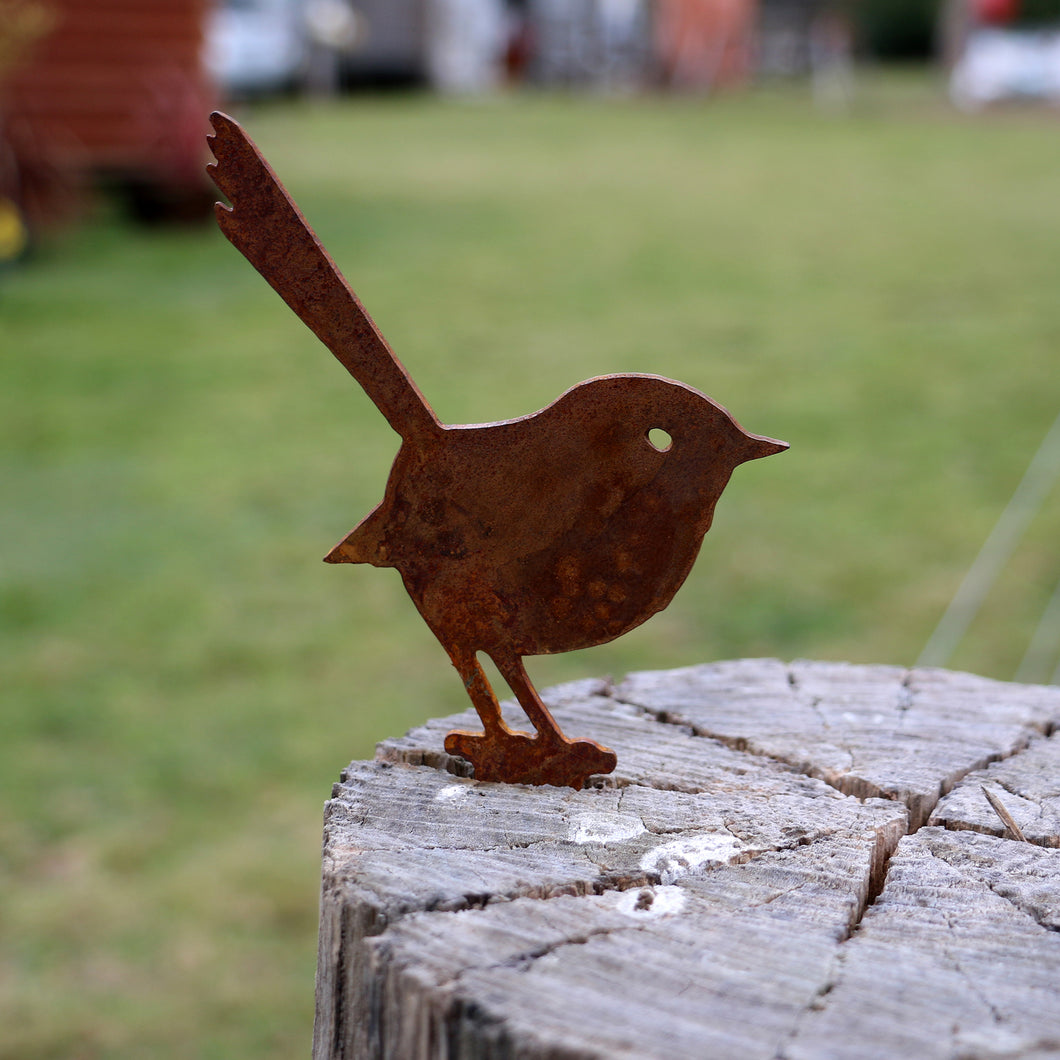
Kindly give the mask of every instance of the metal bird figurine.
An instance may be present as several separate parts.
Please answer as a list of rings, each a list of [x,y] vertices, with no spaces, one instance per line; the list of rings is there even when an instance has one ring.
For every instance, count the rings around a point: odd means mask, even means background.
[[[590,740],[572,740],[564,735],[527,677],[523,657],[568,651],[611,641],[667,606],[693,565],[721,493],[737,464],[783,451],[787,443],[745,432],[727,411],[693,388],[654,375],[608,375],[578,384],[541,411],[518,419],[477,425],[444,425],[435,415],[255,145],[233,118],[214,112],[210,175],[232,206],[215,205],[220,229],[355,378],[402,440],[381,504],[324,558],[398,569],[413,601],[461,676],[485,731],[448,733],[445,749],[472,762],[477,779],[581,788],[589,776],[614,770],[616,754]],[[477,657],[480,651],[494,661],[537,733],[514,732],[502,719],[497,700]],[[656,443],[656,430],[669,437]]]

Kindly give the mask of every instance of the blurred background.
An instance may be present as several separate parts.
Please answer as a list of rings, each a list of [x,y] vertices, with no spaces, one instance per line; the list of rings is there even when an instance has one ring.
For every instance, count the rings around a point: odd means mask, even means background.
[[[729,407],[749,430],[788,439],[791,452],[738,470],[688,582],[667,611],[611,646],[528,662],[536,684],[754,655],[911,664],[920,659],[1005,679],[1060,681],[1060,180],[1060,1],[821,0],[291,0],[0,0],[0,1058],[285,1057],[307,1054],[311,1035],[321,805],[343,765],[423,719],[465,708],[462,686],[392,571],[323,565],[319,558],[380,500],[397,439],[354,382],[214,228],[203,169],[208,111],[221,104],[245,123],[444,422],[478,422],[530,413],[592,374],[645,370],[685,380]]]

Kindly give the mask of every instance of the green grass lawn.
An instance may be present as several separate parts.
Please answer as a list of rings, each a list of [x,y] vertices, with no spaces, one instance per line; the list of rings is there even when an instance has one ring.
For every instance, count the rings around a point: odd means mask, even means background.
[[[788,439],[791,452],[737,471],[692,575],[670,609],[617,644],[529,663],[537,683],[757,654],[913,663],[1060,407],[1060,143],[1054,114],[1016,111],[971,119],[952,114],[922,80],[867,90],[849,116],[816,113],[804,94],[754,93],[713,102],[519,97],[474,104],[407,98],[261,106],[241,115],[436,410],[447,423],[506,418],[539,409],[579,379],[616,370],[675,376],[725,403],[748,429]],[[464,708],[462,686],[391,571],[323,565],[319,558],[380,499],[397,438],[347,375],[216,230],[142,231],[104,214],[0,283],[0,1057],[282,1058],[307,1054],[311,1029],[321,804],[343,765],[425,717]],[[1060,572],[1060,490],[1053,493],[952,665],[1011,678]]]

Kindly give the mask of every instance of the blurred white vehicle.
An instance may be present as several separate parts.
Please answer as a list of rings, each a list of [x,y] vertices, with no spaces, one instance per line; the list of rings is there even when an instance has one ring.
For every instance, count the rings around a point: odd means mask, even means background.
[[[206,67],[223,92],[236,95],[266,93],[287,89],[299,83],[304,73],[309,51],[309,39],[302,0],[218,0],[209,19],[206,37]]]
[[[334,92],[343,81],[424,82],[446,92],[484,92],[496,86],[500,79],[508,27],[504,0],[217,0],[207,27],[206,67],[224,93],[234,95],[262,94],[293,88]]]
[[[497,87],[500,81],[508,26],[505,9],[501,0],[433,0],[428,6],[428,31],[427,66],[430,83],[440,91],[450,93],[472,93],[488,91]]]
[[[1041,99],[1060,103],[1060,30],[1010,30],[983,28],[972,32],[951,74],[950,93],[955,104],[964,109],[974,109],[1007,99]]]

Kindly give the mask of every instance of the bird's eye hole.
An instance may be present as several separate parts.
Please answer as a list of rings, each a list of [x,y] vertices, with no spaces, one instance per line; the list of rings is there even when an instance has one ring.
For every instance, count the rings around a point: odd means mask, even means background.
[[[669,451],[672,446],[672,438],[666,431],[660,428],[652,428],[647,433],[647,437],[650,444],[658,451],[664,453]]]

